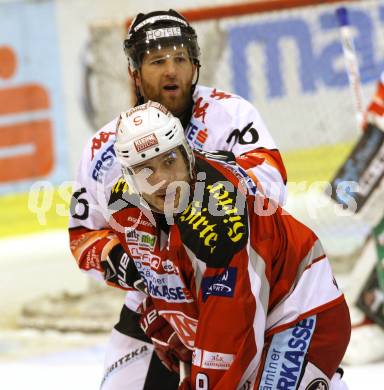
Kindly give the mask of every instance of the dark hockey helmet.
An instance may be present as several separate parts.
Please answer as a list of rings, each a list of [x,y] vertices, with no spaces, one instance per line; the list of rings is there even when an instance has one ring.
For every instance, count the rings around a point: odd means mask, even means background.
[[[127,37],[124,41],[124,50],[128,59],[129,65],[133,70],[138,69],[141,65],[144,54],[148,54],[156,50],[172,47],[178,49],[181,47],[186,47],[192,62],[199,66],[200,49],[198,45],[197,38],[195,31],[184,17],[173,9],[166,11],[155,11],[147,14],[139,13],[135,18],[131,24],[128,32]]]

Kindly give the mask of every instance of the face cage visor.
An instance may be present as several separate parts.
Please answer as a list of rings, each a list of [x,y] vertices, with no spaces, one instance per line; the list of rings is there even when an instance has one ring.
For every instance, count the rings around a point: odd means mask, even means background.
[[[160,27],[148,29],[134,33],[127,39],[124,42],[124,50],[129,62],[129,65],[135,70],[139,68],[142,64],[142,61],[145,54],[151,54],[164,49],[172,49],[176,51],[182,48],[186,48],[192,63],[198,63],[199,61],[200,50],[197,41],[197,37],[192,27],[175,26],[169,27]]]

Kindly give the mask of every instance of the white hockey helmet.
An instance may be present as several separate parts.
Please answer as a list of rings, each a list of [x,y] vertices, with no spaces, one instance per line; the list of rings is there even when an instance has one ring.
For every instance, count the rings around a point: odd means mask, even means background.
[[[167,109],[157,102],[149,101],[144,104],[135,107],[126,112],[121,113],[117,126],[116,142],[114,146],[117,158],[121,165],[125,179],[134,192],[138,192],[133,177],[133,168],[137,165],[162,154],[177,147],[181,147],[187,160],[190,178],[193,178],[194,156],[190,147],[185,137],[184,130],[179,119],[171,114]]]

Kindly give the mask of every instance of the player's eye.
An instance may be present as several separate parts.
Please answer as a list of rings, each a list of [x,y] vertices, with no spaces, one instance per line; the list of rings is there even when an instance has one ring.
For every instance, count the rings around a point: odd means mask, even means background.
[[[165,60],[164,58],[159,58],[161,59],[155,59],[149,62],[150,65],[159,65],[164,64]]]
[[[169,166],[170,166],[176,162],[177,156],[176,152],[174,150],[167,155],[163,161],[164,165]]]
[[[185,56],[183,55],[178,55],[180,56],[175,56],[175,62],[178,63],[185,63],[187,60]]]
[[[170,166],[175,163],[176,159],[177,158],[169,157],[164,160],[164,164],[167,166]]]

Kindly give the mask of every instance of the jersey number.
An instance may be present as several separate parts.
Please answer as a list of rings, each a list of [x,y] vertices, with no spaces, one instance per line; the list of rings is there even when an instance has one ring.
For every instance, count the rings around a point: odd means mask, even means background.
[[[202,373],[198,373],[196,376],[196,390],[208,390],[209,388],[209,382],[208,377],[206,374]]]
[[[229,136],[226,141],[229,145],[231,142],[233,137],[235,139],[234,144],[238,143],[242,145],[253,144],[255,144],[259,139],[259,135],[256,129],[252,127],[253,123],[254,122],[251,122],[245,126],[241,131],[238,129],[233,130],[231,134]],[[247,139],[244,138],[247,136]]]
[[[83,220],[87,219],[89,215],[89,204],[87,200],[85,199],[80,199],[80,196],[87,192],[85,188],[82,188],[78,191],[74,192],[72,196],[70,208],[71,216],[78,219]],[[77,209],[79,204],[83,206],[81,210],[81,213],[77,213],[76,210]]]

